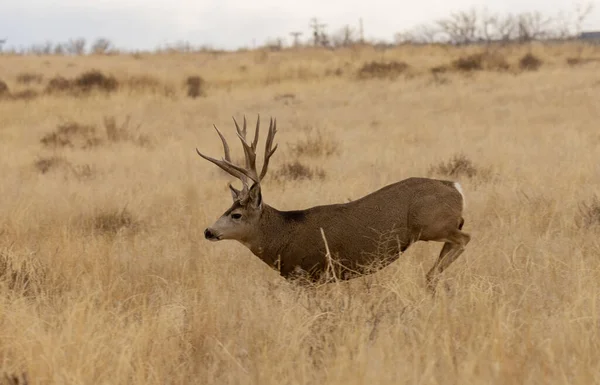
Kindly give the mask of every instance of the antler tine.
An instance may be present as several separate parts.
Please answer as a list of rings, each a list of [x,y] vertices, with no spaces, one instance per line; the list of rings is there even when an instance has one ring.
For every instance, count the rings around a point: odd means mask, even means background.
[[[251,146],[254,151],[256,150],[259,137],[260,116],[261,115],[258,115],[257,120],[255,132],[255,136]]]
[[[263,179],[267,172],[270,158],[275,152],[278,146],[276,144],[274,148],[271,148],[273,143],[274,137],[277,131],[276,128],[276,119],[271,118],[269,128],[269,130],[265,146],[265,152],[264,161],[261,173],[259,177],[259,181]]]
[[[214,158],[202,154],[196,147],[196,151],[198,155],[216,165],[231,175],[241,180],[244,185],[248,184],[247,183],[247,175],[241,171],[238,167],[224,159],[222,160],[218,160]]]
[[[242,144],[245,156],[246,162],[246,170],[245,174],[249,176],[250,179],[257,183],[260,181],[257,174],[256,167],[256,153],[252,146],[249,145],[246,140],[246,119],[244,115],[243,129],[240,129],[237,122],[234,117],[233,119],[236,126],[237,134]]]
[[[223,147],[224,151],[224,159],[220,160],[207,156],[203,154],[196,148],[198,155],[216,165],[231,175],[241,180],[245,190],[248,188],[248,178],[254,179],[253,175],[249,175],[249,173],[244,169],[232,163],[230,155],[230,151],[229,147],[225,138],[218,128],[214,125],[213,125],[219,136],[222,142]]]
[[[225,160],[231,162],[230,154],[230,150],[225,138],[215,124],[213,124],[213,126],[218,134],[222,142],[223,148],[224,148],[224,152]]]

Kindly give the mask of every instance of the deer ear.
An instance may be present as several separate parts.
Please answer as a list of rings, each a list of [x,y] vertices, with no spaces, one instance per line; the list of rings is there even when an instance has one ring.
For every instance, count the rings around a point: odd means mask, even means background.
[[[229,188],[234,202],[239,201],[241,197],[241,191],[236,189],[229,183],[228,186]]]
[[[248,193],[248,204],[252,205],[255,208],[260,209],[262,205],[262,197],[260,185],[259,183],[254,183],[250,189]]]

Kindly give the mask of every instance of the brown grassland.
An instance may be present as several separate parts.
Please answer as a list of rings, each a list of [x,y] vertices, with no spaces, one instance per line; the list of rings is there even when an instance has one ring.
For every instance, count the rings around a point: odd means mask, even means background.
[[[482,70],[460,71],[447,64],[482,48],[400,47],[381,52],[368,47],[339,50],[255,51],[231,53],[155,54],[69,57],[0,55],[0,78],[8,88],[0,100],[0,369],[9,376],[25,376],[33,384],[600,384],[600,200],[600,70],[600,49],[569,44],[530,48],[543,65],[533,71],[519,68],[527,47],[506,47],[487,57]],[[257,118],[277,117],[279,147],[263,185],[264,201],[280,209],[295,209],[358,198],[389,183],[413,176],[436,176],[460,180],[466,195],[465,229],[473,238],[466,251],[443,275],[434,298],[425,290],[424,275],[439,253],[441,243],[416,243],[390,266],[374,274],[346,282],[307,287],[285,281],[237,242],[208,243],[202,233],[230,204],[227,175],[197,156],[194,148],[221,157],[220,141],[211,126],[214,122],[234,145],[235,157],[242,159],[241,147],[235,141],[231,116]],[[74,86],[73,79],[94,68],[110,79],[110,91]],[[48,82],[58,75],[68,80],[63,91],[46,92]],[[188,97],[186,77],[201,76],[192,82],[202,88],[198,98]],[[359,68],[371,61],[391,63],[379,71]]]

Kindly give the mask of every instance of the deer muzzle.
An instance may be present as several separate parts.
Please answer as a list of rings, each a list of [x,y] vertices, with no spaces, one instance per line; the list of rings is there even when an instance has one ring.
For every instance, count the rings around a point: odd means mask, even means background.
[[[207,240],[216,241],[220,239],[220,236],[214,232],[214,231],[209,228],[208,228],[204,230],[204,235]]]

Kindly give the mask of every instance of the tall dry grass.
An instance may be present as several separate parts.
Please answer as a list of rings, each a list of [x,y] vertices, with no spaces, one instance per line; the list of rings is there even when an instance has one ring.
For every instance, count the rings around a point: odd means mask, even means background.
[[[40,93],[35,99],[0,99],[0,364],[7,376],[26,375],[30,384],[409,384],[600,384],[600,220],[597,193],[600,189],[599,66],[593,59],[575,67],[565,63],[574,47],[534,48],[544,63],[537,71],[430,72],[429,68],[450,63],[465,52],[431,48],[402,48],[384,54],[410,65],[414,75],[358,81],[353,75],[364,62],[379,61],[380,51],[249,53],[216,56],[4,57],[0,73],[12,92],[19,91],[18,73],[40,73],[36,78],[73,77],[93,68],[114,76],[122,86],[130,76],[151,76],[176,90],[170,93],[131,90],[121,86],[115,91],[72,95]],[[467,195],[465,230],[473,236],[466,252],[443,274],[437,296],[431,298],[424,286],[424,274],[438,255],[441,244],[417,243],[392,265],[376,274],[343,283],[307,288],[285,282],[237,242],[206,243],[201,232],[229,206],[228,177],[195,154],[194,147],[218,156],[222,148],[211,126],[214,122],[233,140],[231,114],[278,118],[278,149],[263,188],[265,202],[284,210],[355,199],[384,185],[411,176],[431,175],[460,180]],[[197,75],[208,82],[205,97],[187,98],[184,78]],[[286,165],[298,163],[319,176],[299,178],[285,172]],[[341,75],[324,71],[346,61],[354,70]],[[514,48],[505,55],[512,66],[525,54]],[[291,76],[266,81],[273,68]],[[297,75],[313,71],[318,75],[317,81]]]

